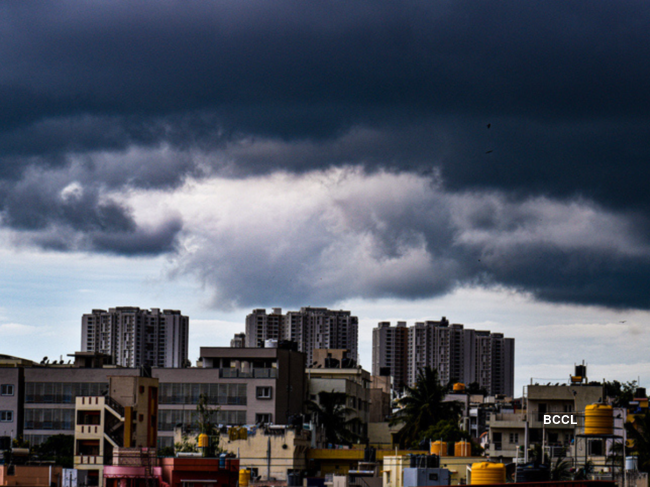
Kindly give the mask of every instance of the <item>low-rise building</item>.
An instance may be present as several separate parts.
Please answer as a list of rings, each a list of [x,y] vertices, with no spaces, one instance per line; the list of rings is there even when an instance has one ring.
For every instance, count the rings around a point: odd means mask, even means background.
[[[157,441],[158,389],[158,380],[147,377],[111,376],[109,380],[108,395],[78,396],[75,401],[75,427],[74,462],[76,470],[87,470],[88,485],[101,485],[104,474],[104,466],[113,464],[114,449],[138,447],[152,453],[155,460],[155,449]]]
[[[23,369],[18,367],[0,367],[0,453],[10,447],[11,441],[15,438],[22,436],[23,425],[21,392],[23,391],[22,385],[23,381]]]
[[[318,402],[320,393],[338,392],[346,394],[347,406],[355,412],[349,414],[347,419],[359,419],[356,423],[350,426],[353,433],[359,437],[361,442],[367,437],[367,426],[369,422],[370,408],[370,387],[371,381],[369,372],[363,369],[354,362],[349,362],[345,360],[347,350],[317,350],[315,366],[306,370],[309,383],[309,395],[311,400]]]
[[[202,351],[202,368],[151,368],[151,377],[159,379],[159,414],[157,418],[157,435],[159,448],[173,446],[173,429],[178,423],[190,429],[197,419],[196,405],[201,394],[206,394],[211,407],[218,409],[215,420],[221,425],[236,425],[266,423],[285,424],[301,415],[306,397],[305,364],[304,354],[294,350],[279,348],[253,349],[221,347],[217,348],[203,347]],[[33,446],[38,446],[50,436],[58,434],[75,435],[75,397],[99,397],[109,394],[109,376],[139,377],[142,369],[111,366],[111,356],[87,352],[76,353],[74,364],[41,364],[21,365],[14,369],[0,368],[0,374],[4,374],[3,384],[17,384],[12,388],[4,388],[9,394],[4,399],[12,420],[0,425],[12,439],[21,434]],[[16,382],[16,373],[20,379]]]
[[[577,433],[581,431],[584,425],[584,412],[587,405],[603,401],[603,387],[582,384],[566,385],[536,385],[527,386],[523,410],[503,410],[490,413],[488,422],[490,431],[488,454],[490,458],[516,461],[518,455],[523,460],[524,456],[523,449],[518,447],[525,445],[527,434],[529,445],[538,444],[545,447],[552,458],[562,454],[571,455],[571,446]],[[543,425],[543,414],[559,414],[570,414],[577,424],[563,424]]]
[[[307,469],[306,455],[310,444],[310,432],[299,428],[293,428],[278,425],[264,428],[250,428],[244,439],[241,435],[233,439],[227,435],[221,435],[220,446],[223,450],[238,455],[241,468],[248,468],[251,472],[251,477],[266,480],[287,481],[290,475],[295,472],[302,472]]]

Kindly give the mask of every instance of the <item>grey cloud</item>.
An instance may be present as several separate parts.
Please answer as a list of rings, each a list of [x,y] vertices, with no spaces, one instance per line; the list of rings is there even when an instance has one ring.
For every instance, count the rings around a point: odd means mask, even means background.
[[[219,222],[205,230],[200,222],[186,217],[186,232],[191,235],[191,251],[179,253],[174,264],[174,273],[196,275],[213,294],[213,305],[220,308],[283,305],[294,306],[306,303],[330,304],[353,297],[418,299],[447,294],[460,286],[506,287],[527,292],[544,301],[647,309],[650,305],[643,290],[647,288],[650,265],[650,247],[634,233],[634,227],[625,216],[606,210],[586,200],[562,201],[539,197],[516,202],[498,193],[471,192],[454,193],[427,178],[381,172],[370,174],[349,170],[338,173],[247,180],[231,193],[218,198],[227,209],[237,198],[237,217],[216,210],[209,221]],[[309,195],[309,202],[303,207],[291,203]],[[570,231],[559,228],[563,223]],[[214,187],[216,193],[223,181]]]
[[[130,209],[110,196],[101,183],[92,180],[87,174],[79,180],[71,178],[70,172],[59,170],[31,170],[26,172],[24,178],[13,184],[5,183],[0,186],[0,222],[15,232],[15,238],[23,243],[61,251],[90,251],[129,255],[156,254],[173,251],[178,234],[182,228],[182,222],[178,217],[170,216],[159,225],[147,228],[137,224]],[[76,176],[83,176],[82,171],[76,171]]]

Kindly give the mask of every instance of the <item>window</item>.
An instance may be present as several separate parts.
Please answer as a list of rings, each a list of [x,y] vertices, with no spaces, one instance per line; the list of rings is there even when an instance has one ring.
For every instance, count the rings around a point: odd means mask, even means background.
[[[510,443],[513,444],[513,443],[516,444],[518,443],[518,433],[510,433]]]
[[[270,414],[263,414],[257,413],[255,417],[255,423],[258,424],[264,424],[271,423],[272,421],[272,415]]]
[[[13,422],[13,411],[0,411],[0,422]]]
[[[0,387],[0,395],[6,396],[4,395],[13,396],[14,394],[14,385],[12,384],[2,384]]]
[[[495,432],[492,434],[493,438],[493,445],[495,450],[502,450],[502,433],[500,432]]]
[[[261,386],[256,388],[256,397],[259,399],[271,399],[272,397],[272,387],[268,386]]]

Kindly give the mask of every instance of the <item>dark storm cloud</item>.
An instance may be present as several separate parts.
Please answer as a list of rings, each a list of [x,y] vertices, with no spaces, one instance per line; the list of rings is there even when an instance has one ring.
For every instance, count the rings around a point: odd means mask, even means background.
[[[462,226],[426,207],[431,201],[424,197],[418,212],[383,210],[363,219],[343,210],[336,217],[355,222],[354,238],[369,237],[362,283],[344,274],[331,276],[330,287],[315,288],[313,296],[333,300],[343,295],[419,297],[443,293],[462,283],[501,284],[530,291],[544,300],[649,307],[639,289],[648,289],[646,251],[630,252],[629,246],[642,249],[650,237],[650,200],[645,181],[650,178],[650,100],[646,87],[650,74],[650,8],[645,2],[395,1],[175,1],[101,2],[0,2],[0,210],[3,223],[42,247],[133,254],[152,254],[174,250],[184,223],[174,216],[150,228],[137,224],[128,204],[110,196],[139,190],[176,189],[190,178],[271,176],[279,171],[302,174],[338,166],[364,167],[366,176],[385,171],[418,174],[440,183],[445,198],[468,197],[476,211]],[[511,236],[540,217],[520,210],[539,197],[570,206],[575,201],[601,215],[613,215],[626,222],[625,241],[615,248],[557,244],[532,230],[535,241],[509,240],[495,251],[491,240],[457,243],[465,233]],[[208,281],[219,278],[233,286],[217,302],[250,302],[275,293],[272,281],[283,269],[322,268],[309,262],[331,252],[335,233],[317,238],[301,253],[293,247],[286,261],[275,261],[260,248],[220,270],[207,262],[224,257],[206,250],[206,258],[181,263]],[[487,193],[507,201],[508,212],[483,210]],[[287,293],[304,298],[305,282],[286,282]],[[390,263],[416,266],[406,274]],[[616,226],[588,227],[598,235]],[[330,256],[326,259],[335,268],[347,264]],[[230,249],[230,235],[223,234],[221,245]]]
[[[20,181],[0,183],[0,220],[2,224],[19,232],[18,240],[45,248],[63,251],[82,250],[128,255],[153,255],[174,250],[176,239],[183,226],[180,218],[170,215],[161,222],[150,227],[143,227],[136,223],[129,208],[105,195],[99,183],[82,179],[69,182],[71,174],[67,171],[47,171],[30,169]],[[78,176],[84,175],[81,171],[77,171]]]

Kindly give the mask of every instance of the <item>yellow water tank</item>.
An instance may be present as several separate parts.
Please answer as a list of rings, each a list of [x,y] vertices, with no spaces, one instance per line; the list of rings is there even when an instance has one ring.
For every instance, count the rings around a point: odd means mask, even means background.
[[[453,391],[456,392],[463,392],[465,389],[465,384],[461,383],[455,383],[453,386]]]
[[[209,439],[207,434],[203,433],[198,436],[198,447],[201,448],[207,448],[209,445]]]
[[[240,469],[239,474],[239,487],[248,487],[250,482],[250,470],[246,469]]]
[[[471,456],[471,445],[469,442],[465,441],[460,441],[462,442],[456,442],[455,444],[454,451],[454,455],[457,457],[467,457]]]
[[[472,465],[471,476],[471,485],[478,485],[501,484],[505,483],[506,479],[506,469],[504,464],[500,463],[490,463],[485,462]]]
[[[440,456],[447,456],[447,442],[436,441],[432,443],[431,442],[430,453],[433,454]]]
[[[600,404],[587,405],[585,411],[585,435],[613,435],[613,410],[612,406]]]

